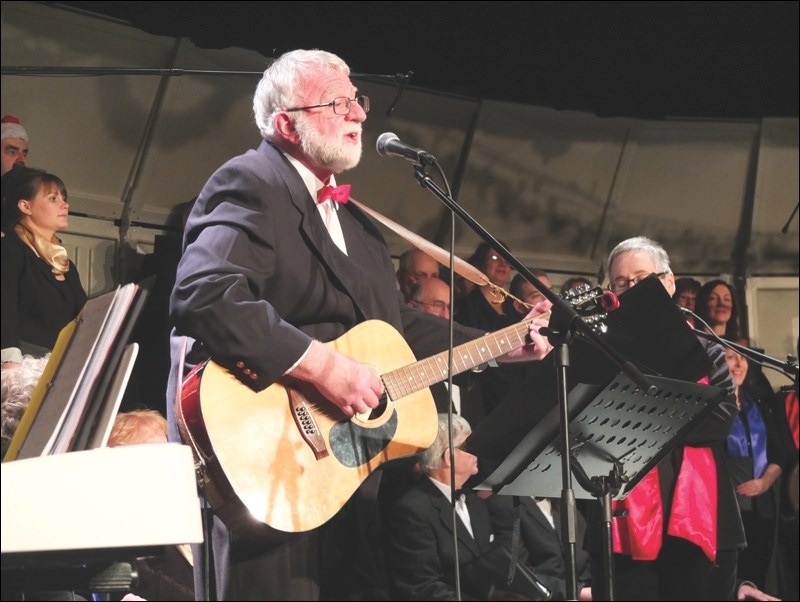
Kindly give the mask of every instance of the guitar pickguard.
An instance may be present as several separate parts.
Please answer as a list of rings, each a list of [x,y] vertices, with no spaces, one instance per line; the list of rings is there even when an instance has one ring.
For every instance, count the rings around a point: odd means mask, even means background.
[[[397,412],[392,412],[391,416],[382,424],[373,428],[364,427],[352,421],[343,421],[332,425],[329,434],[330,453],[345,467],[354,468],[363,465],[380,454],[392,440],[397,432],[398,420]]]

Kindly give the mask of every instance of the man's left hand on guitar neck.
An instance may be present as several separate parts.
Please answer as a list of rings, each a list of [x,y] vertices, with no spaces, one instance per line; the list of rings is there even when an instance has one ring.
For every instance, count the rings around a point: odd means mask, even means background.
[[[536,304],[526,316],[523,321],[529,321],[529,334],[530,342],[522,347],[514,350],[496,359],[500,363],[506,363],[536,360],[540,360],[547,356],[553,348],[546,336],[539,333],[540,329],[549,326],[550,309],[553,305],[550,301],[545,299]]]

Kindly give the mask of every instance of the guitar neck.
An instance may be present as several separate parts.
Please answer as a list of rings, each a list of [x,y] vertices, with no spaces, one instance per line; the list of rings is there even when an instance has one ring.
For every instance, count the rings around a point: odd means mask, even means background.
[[[486,363],[511,351],[522,347],[529,342],[528,336],[530,319],[517,323],[455,347],[452,352],[452,374],[457,375]],[[428,358],[381,375],[387,393],[392,400],[396,400],[448,378],[447,363],[449,352],[445,351]]]

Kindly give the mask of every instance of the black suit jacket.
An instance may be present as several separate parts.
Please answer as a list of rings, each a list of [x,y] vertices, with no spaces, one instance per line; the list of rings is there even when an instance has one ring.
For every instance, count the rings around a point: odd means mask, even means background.
[[[1,242],[2,280],[2,348],[17,347],[24,353],[42,354],[52,348],[62,328],[76,317],[85,304],[87,297],[74,264],[70,263],[70,268],[63,281],[56,280],[49,265],[20,240],[13,230],[3,237]]]
[[[174,410],[182,334],[189,339],[186,368],[209,357],[256,391],[271,385],[300,359],[313,339],[332,341],[366,319],[380,319],[402,332],[418,359],[443,350],[448,342],[446,324],[438,317],[407,307],[397,289],[393,264],[382,236],[373,222],[351,203],[338,206],[338,215],[349,254],[345,255],[331,239],[317,207],[297,170],[278,149],[264,141],[260,146],[228,161],[211,176],[199,195],[186,224],[183,255],[178,265],[169,313],[175,327],[171,341],[172,364],[167,401],[171,440],[179,440]],[[237,550],[229,558],[215,548],[216,561],[239,566],[221,571],[233,576],[234,570],[270,576],[288,569],[277,561],[242,562]],[[314,589],[289,585],[285,589],[295,598],[308,595]],[[457,343],[484,333],[461,328],[457,333]],[[239,583],[240,592],[248,588],[255,596],[263,596],[256,583]],[[309,582],[295,575],[289,582]]]
[[[427,477],[422,477],[417,484],[395,503],[384,519],[387,532],[387,562],[393,599],[414,600],[455,600],[454,557],[452,506],[450,502]],[[486,503],[470,492],[466,496],[473,536],[471,536],[459,518],[456,529],[458,543],[459,565],[462,570],[462,598],[466,600],[485,599],[490,586],[497,582],[488,574],[464,574],[470,571],[478,571],[476,560],[491,551],[504,535],[495,532]]]
[[[377,226],[352,204],[340,205],[338,214],[349,254],[342,253],[330,237],[317,208],[299,174],[282,153],[264,141],[258,148],[232,159],[215,172],[203,188],[187,222],[183,255],[177,269],[176,284],[171,297],[171,316],[178,335],[186,335],[195,340],[189,356],[190,364],[209,356],[257,391],[274,382],[302,356],[313,338],[326,342],[337,338],[366,319],[380,319],[405,332],[417,357],[445,349],[446,331],[432,315],[406,307],[397,291],[392,260]],[[456,341],[463,342],[481,333],[461,329]]]
[[[566,599],[566,568],[563,551],[560,525],[559,500],[552,500],[552,509],[555,527],[551,525],[533,498],[523,495],[519,500],[520,534],[528,554],[528,561],[533,567],[537,576],[552,592],[553,599]],[[584,548],[586,523],[580,511],[576,511],[576,569],[578,591],[591,583],[591,570],[588,553]],[[504,495],[493,495],[488,501],[490,512],[495,523],[505,521],[512,523],[514,519],[513,497]]]

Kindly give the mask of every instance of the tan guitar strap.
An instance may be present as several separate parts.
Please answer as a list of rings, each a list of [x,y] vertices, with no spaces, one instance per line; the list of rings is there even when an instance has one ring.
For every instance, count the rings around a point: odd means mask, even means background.
[[[352,198],[349,200],[366,213],[375,219],[444,266],[449,268],[450,262],[450,253],[374,210]],[[456,256],[454,260],[454,269],[456,273],[477,285],[483,286],[490,283],[489,279],[479,270],[467,262]]]
[[[442,265],[449,268],[450,262],[450,253],[383,215],[351,197],[348,201],[353,203],[360,209],[375,219],[420,250],[434,259]],[[467,280],[479,286],[488,286],[501,296],[501,301],[509,296],[527,307],[532,307],[523,301],[518,299],[502,288],[492,283],[485,274],[469,263],[454,255],[454,271]]]

